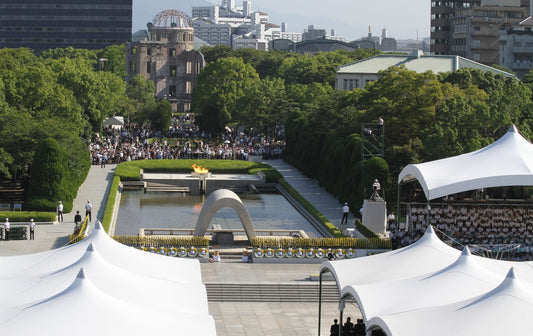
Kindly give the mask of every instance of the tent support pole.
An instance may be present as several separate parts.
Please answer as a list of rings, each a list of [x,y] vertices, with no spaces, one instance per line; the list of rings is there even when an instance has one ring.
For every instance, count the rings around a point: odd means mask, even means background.
[[[321,334],[321,315],[322,291],[322,272],[320,272],[319,277],[319,294],[318,313],[318,336],[322,335]]]
[[[398,183],[397,192],[397,202],[396,227],[399,232],[400,226],[400,213],[401,215],[400,208],[400,183]],[[407,227],[407,221],[406,223],[406,229]]]
[[[342,332],[343,318],[343,310],[340,310],[339,329],[338,335],[341,336],[342,336]]]
[[[343,313],[345,306],[344,297],[341,297],[339,301],[339,309],[340,313],[339,324],[339,330],[338,335],[341,336],[342,336],[343,332],[342,328],[343,324]]]
[[[427,203],[426,209],[427,211],[427,224],[426,229],[431,225],[431,221],[430,223],[431,217],[430,213],[431,209],[430,201],[428,198]]]

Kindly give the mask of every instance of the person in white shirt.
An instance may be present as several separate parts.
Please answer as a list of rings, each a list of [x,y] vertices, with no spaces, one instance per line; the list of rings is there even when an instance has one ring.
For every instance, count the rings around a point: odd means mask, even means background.
[[[29,227],[30,231],[30,240],[34,240],[34,236],[35,228],[36,225],[33,218],[30,221]]]
[[[345,202],[343,208],[342,206],[343,213],[341,221],[341,226],[344,225],[348,224],[347,223],[349,211],[349,207],[347,202]]]
[[[381,188],[379,181],[376,179],[375,178],[373,185],[372,184],[373,189],[373,193],[371,197],[369,198],[372,200],[381,200],[381,198],[379,194],[379,191]]]
[[[90,200],[88,200],[85,206],[86,211],[85,215],[88,216],[89,216],[89,221],[93,220],[92,219],[91,213],[92,211],[92,203],[91,205]]]
[[[9,240],[9,236],[10,226],[9,219],[7,218],[5,218],[4,227],[5,235],[4,237],[7,242]]]
[[[57,218],[58,222],[63,222],[63,205],[61,201],[59,201],[57,208]]]

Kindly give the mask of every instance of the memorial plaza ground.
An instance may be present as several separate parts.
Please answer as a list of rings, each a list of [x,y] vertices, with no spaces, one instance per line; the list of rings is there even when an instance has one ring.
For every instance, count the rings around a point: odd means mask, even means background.
[[[318,335],[318,299],[314,302],[263,302],[244,300],[235,302],[209,301],[210,314],[214,317],[218,336],[249,335],[267,335],[271,336],[286,335]],[[116,165],[108,165],[104,168],[95,165],[91,167],[87,178],[80,188],[71,213],[65,214],[63,222],[50,225],[38,225],[35,235],[35,240],[22,240],[0,241],[0,256],[27,254],[58,248],[67,244],[69,235],[73,232],[74,225],[73,221],[76,210],[83,214],[85,204],[89,199],[93,205],[93,222],[102,217],[107,197]],[[293,284],[310,283],[310,276],[318,274],[320,264],[314,263],[289,264],[283,263],[260,264],[248,263],[241,263],[239,259],[222,259],[220,263],[201,263],[203,282],[207,284],[240,284],[247,285],[276,284],[280,286]],[[276,168],[293,187],[335,225],[339,227],[342,214],[341,204],[314,181],[306,177],[293,167],[280,160],[264,161]],[[339,317],[338,302],[322,302],[321,335],[329,335],[329,329],[334,319]],[[354,320],[362,316],[356,306],[346,306],[343,317],[350,316]],[[354,216],[350,214],[349,222],[353,222]],[[332,279],[324,282],[332,284]]]

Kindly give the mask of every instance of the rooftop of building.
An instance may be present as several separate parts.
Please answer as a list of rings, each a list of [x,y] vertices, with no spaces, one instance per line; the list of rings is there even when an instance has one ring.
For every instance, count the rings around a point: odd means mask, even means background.
[[[451,72],[459,69],[468,68],[479,69],[485,72],[489,71],[497,75],[502,75],[506,77],[516,77],[515,75],[471,60],[463,57],[452,55],[424,55],[419,49],[410,54],[384,54],[378,55],[355,62],[344,65],[339,67],[337,73],[364,73],[373,74],[386,69],[392,66],[400,66],[404,65],[407,69],[421,73],[428,71],[432,71],[436,73]]]

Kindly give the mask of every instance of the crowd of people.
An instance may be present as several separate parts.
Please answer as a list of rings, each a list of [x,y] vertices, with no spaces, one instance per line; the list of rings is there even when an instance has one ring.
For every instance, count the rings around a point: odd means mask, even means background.
[[[411,205],[408,211],[409,215],[407,220],[409,231],[399,230],[395,227],[390,228],[390,236],[394,248],[410,245],[423,235],[429,222],[444,240],[452,241],[456,244],[472,246],[476,245],[491,246],[500,251],[503,245],[516,245],[512,256],[518,260],[526,259],[530,260],[533,253],[533,206],[522,204],[483,204],[447,203],[445,204],[432,204],[430,208],[425,205]]]
[[[215,141],[206,140],[205,134],[198,129],[191,118],[187,115],[179,118],[173,118],[170,128],[167,132],[155,131],[132,124],[127,124],[120,128],[108,127],[100,133],[95,134],[93,143],[89,147],[91,154],[92,163],[104,167],[106,163],[119,163],[125,161],[155,159],[231,159],[246,160],[252,155],[261,156],[266,159],[281,157],[281,152],[284,147],[284,141],[264,136],[251,134],[244,130],[233,130],[228,128],[226,133],[222,135]]]
[[[366,327],[363,319],[357,319],[357,323],[355,324],[352,322],[350,317],[347,317],[345,322],[341,327],[338,323],[338,319],[334,319],[334,324],[331,325],[330,330],[330,336],[336,336],[340,335],[339,332],[339,328],[343,329],[342,330],[342,335],[355,336],[366,336]]]

